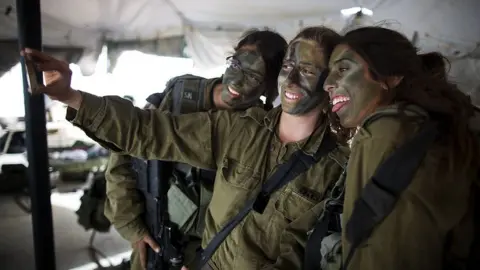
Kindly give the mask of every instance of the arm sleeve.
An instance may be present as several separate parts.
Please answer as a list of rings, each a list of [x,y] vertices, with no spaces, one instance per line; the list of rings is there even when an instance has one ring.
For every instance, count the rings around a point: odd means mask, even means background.
[[[143,238],[148,232],[141,215],[145,212],[144,200],[137,188],[137,176],[132,167],[132,158],[127,155],[123,155],[116,153],[111,153],[110,156],[107,169],[105,173],[106,183],[106,198],[104,210],[105,215],[123,238],[132,243],[136,242]],[[160,104],[164,97],[163,93],[158,93],[150,96],[147,100],[148,102],[144,109],[156,109]]]
[[[173,116],[169,113],[156,110],[143,110],[135,107],[129,102],[119,97],[112,96],[100,97],[86,93],[82,93],[83,97],[82,107],[76,112],[70,108],[67,112],[67,119],[77,126],[83,129],[90,137],[98,139],[108,143],[107,147],[112,151],[145,159],[154,159],[186,163],[196,167],[207,169],[216,169],[217,162],[216,158],[220,156],[219,151],[223,146],[224,139],[228,138],[229,132],[235,118],[235,114],[227,111],[191,113],[187,115]]]
[[[105,174],[106,182],[106,198],[104,211],[105,215],[112,223],[112,224],[122,237],[132,243],[136,242],[143,238],[147,233],[146,227],[141,217],[145,208],[143,199],[136,187],[136,175],[132,168],[132,158],[127,155],[123,155],[112,153],[110,157],[107,170]]]

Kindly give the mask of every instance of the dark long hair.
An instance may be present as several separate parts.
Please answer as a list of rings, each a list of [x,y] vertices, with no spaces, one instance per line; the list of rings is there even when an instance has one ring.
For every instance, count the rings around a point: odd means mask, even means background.
[[[431,118],[440,124],[441,142],[448,152],[449,165],[462,169],[471,168],[473,162],[477,163],[478,151],[478,144],[469,128],[469,121],[475,112],[469,96],[460,91],[456,85],[448,81],[446,68],[447,60],[443,55],[437,52],[418,54],[417,50],[405,36],[395,31],[379,27],[363,27],[347,33],[343,38],[342,43],[347,45],[365,60],[368,65],[372,78],[377,81],[386,83],[388,78],[395,76],[404,77],[399,85],[389,90],[384,98],[387,103],[408,104],[415,104],[428,112]]]
[[[328,67],[328,62],[331,55],[335,47],[341,42],[342,38],[338,33],[331,29],[326,27],[320,26],[310,27],[305,28],[295,36],[290,43],[298,39],[312,40],[319,44],[323,51],[325,61],[324,65]],[[326,114],[331,128],[336,135],[337,139],[340,143],[345,144],[353,137],[355,130],[341,126],[338,116],[334,113],[333,113],[329,107],[329,98],[325,91],[325,98],[322,103],[324,108],[323,112]],[[322,85],[318,87],[324,87]]]

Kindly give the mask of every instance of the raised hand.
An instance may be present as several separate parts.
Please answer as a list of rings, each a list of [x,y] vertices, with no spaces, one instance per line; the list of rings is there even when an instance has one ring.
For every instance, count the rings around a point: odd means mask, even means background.
[[[82,95],[77,91],[73,90],[70,85],[71,83],[72,72],[69,68],[69,64],[67,62],[59,60],[42,52],[30,48],[26,48],[20,52],[27,60],[32,61],[37,70],[43,72],[44,78],[45,79],[44,86],[39,86],[38,91],[47,95],[52,99],[62,102],[76,109],[80,106]]]

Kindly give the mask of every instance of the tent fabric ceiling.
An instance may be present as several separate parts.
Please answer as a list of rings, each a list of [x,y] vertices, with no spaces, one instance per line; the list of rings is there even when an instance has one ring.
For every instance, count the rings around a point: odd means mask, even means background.
[[[223,64],[225,57],[244,30],[254,27],[268,27],[276,30],[289,39],[304,26],[323,24],[339,31],[344,28],[347,21],[339,10],[359,6],[373,10],[373,15],[366,24],[379,24],[402,31],[408,37],[418,36],[417,46],[424,51],[437,50],[447,55],[452,62],[452,74],[470,89],[480,89],[480,63],[480,17],[477,13],[480,9],[480,0],[344,0],[330,1],[308,0],[205,0],[201,1],[181,0],[85,0],[81,2],[70,0],[41,0],[42,14],[43,42],[46,46],[83,48],[84,52],[79,64],[87,74],[104,44],[115,44],[115,52],[110,55],[116,55],[124,48],[132,48],[132,42],[137,41],[144,44],[136,47],[143,48],[150,46],[145,52],[167,55],[182,55],[178,48],[173,48],[168,46],[183,46],[186,41],[185,53],[191,56],[197,66],[207,68]],[[17,34],[15,0],[0,0],[0,40],[14,40]],[[144,45],[156,39],[158,45]],[[172,37],[177,37],[176,41],[172,42]],[[171,44],[159,46],[160,43]]]

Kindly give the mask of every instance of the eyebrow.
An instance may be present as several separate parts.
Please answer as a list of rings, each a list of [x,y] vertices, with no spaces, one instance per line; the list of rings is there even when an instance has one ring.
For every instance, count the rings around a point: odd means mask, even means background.
[[[236,60],[234,61],[238,62],[241,67],[241,69],[248,72],[249,73],[254,74],[258,76],[263,76],[263,73],[257,71],[248,67],[245,67],[242,62],[235,57],[236,56],[231,56],[231,59]]]
[[[312,62],[308,62],[302,61],[298,64],[306,65],[307,66],[316,67],[316,65],[311,63]]]
[[[344,57],[342,58],[341,58],[337,60],[336,60],[331,64],[336,64],[342,61],[344,61],[355,62],[352,60]]]
[[[302,61],[297,64],[304,65],[313,67],[317,67],[314,63],[310,62]],[[296,61],[291,58],[287,58],[282,62],[287,63],[295,63]]]
[[[339,63],[339,62],[346,61],[353,63],[357,63],[356,62],[350,59],[343,57],[339,59],[334,61],[333,63],[329,63],[328,67],[329,66],[330,67],[335,65]]]
[[[254,75],[254,76],[259,78],[263,76],[264,74],[252,69],[248,68],[244,68],[242,67],[243,70],[250,74]]]

